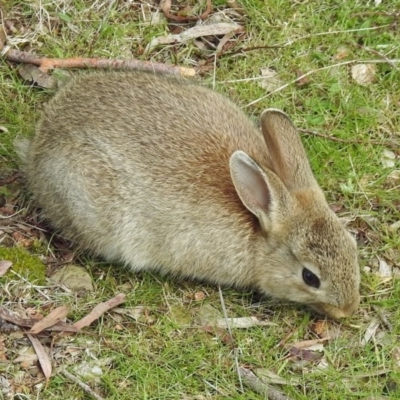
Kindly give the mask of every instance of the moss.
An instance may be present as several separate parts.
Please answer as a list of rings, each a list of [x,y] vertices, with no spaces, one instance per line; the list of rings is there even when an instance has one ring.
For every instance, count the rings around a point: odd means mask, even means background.
[[[46,267],[40,260],[37,256],[31,255],[25,248],[17,246],[18,247],[4,247],[0,246],[0,260],[10,260],[13,264],[12,269],[17,273],[22,276],[26,278],[32,283],[36,284],[41,285],[45,284],[45,277]],[[3,279],[9,278],[12,276],[9,272]]]

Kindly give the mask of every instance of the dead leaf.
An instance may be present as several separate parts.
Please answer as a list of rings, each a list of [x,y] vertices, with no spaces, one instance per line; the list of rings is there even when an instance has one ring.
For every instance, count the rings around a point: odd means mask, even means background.
[[[271,399],[280,400],[292,400],[277,389],[265,382],[259,378],[249,369],[243,367],[239,367],[238,370],[239,375],[244,384],[245,384],[253,390],[263,396],[263,398],[273,400]]]
[[[69,307],[65,305],[58,307],[53,310],[45,317],[41,320],[36,323],[30,330],[29,333],[33,334],[37,334],[49,327],[53,326],[59,322],[67,316],[69,312]]]
[[[55,87],[55,81],[53,77],[45,73],[37,67],[31,64],[26,64],[19,66],[18,71],[21,77],[25,80],[36,84],[40,87],[47,88],[51,88]]]
[[[211,305],[209,304],[203,304],[199,309],[198,314],[196,318],[196,321],[199,325],[204,326],[215,326],[218,319],[222,319],[223,317],[222,313],[217,309]]]
[[[392,278],[393,275],[392,268],[384,259],[379,259],[379,269],[378,273],[381,278],[385,279]]]
[[[51,375],[52,371],[52,367],[50,359],[45,349],[38,339],[34,336],[33,336],[28,333],[27,332],[27,336],[31,342],[33,347],[34,348],[44,375],[46,379],[46,381],[48,381]]]
[[[296,81],[296,85],[300,87],[307,85],[310,83],[310,80],[308,76],[304,76],[304,74],[301,70],[297,69],[295,71],[297,80]]]
[[[261,76],[264,78],[260,80],[259,79],[258,84],[259,86],[264,89],[269,93],[270,93],[281,87],[283,83],[282,82],[278,77],[278,72],[270,68],[262,68],[261,71]]]
[[[8,270],[12,265],[12,262],[8,260],[4,260],[0,261],[0,277],[5,275]]]
[[[73,291],[81,291],[90,292],[94,290],[91,277],[88,271],[83,267],[76,265],[71,264],[63,267],[55,272],[49,279],[54,282],[63,284]]]
[[[29,346],[30,347],[22,347],[24,348],[18,350],[18,357],[16,357],[13,361],[14,364],[18,363],[20,364],[22,368],[26,369],[31,367],[37,360],[38,362],[38,357],[33,347]]]
[[[300,348],[292,347],[288,350],[290,354],[296,356],[298,359],[306,361],[317,361],[322,359],[323,355],[323,353],[318,351],[319,352],[317,352],[310,350]]]
[[[99,304],[94,307],[90,313],[80,320],[73,324],[74,327],[80,330],[84,327],[88,326],[106,312],[111,309],[117,306],[125,301],[125,294],[120,293],[113,298],[105,302]]]
[[[276,326],[278,324],[263,320],[259,320],[257,317],[251,316],[253,317],[226,318],[218,318],[215,322],[215,326],[222,328],[227,328],[229,324],[231,328],[245,329],[250,328],[256,326]]]
[[[350,50],[346,47],[339,47],[334,57],[337,60],[342,60],[346,58],[350,55]]]
[[[255,374],[263,381],[270,384],[279,385],[297,385],[300,383],[300,379],[296,378],[292,378],[289,380],[285,379],[281,377],[275,373],[267,369],[263,368],[257,368],[255,369],[254,370]]]
[[[387,168],[391,168],[395,167],[396,163],[395,162],[396,158],[396,154],[392,151],[387,149],[384,149],[382,152],[381,163],[383,167]]]
[[[34,241],[32,238],[28,238],[24,235],[17,231],[14,231],[12,235],[13,238],[17,244],[26,248],[30,248],[33,245]]]
[[[391,171],[387,177],[387,179],[392,181],[396,183],[397,184],[400,179],[400,170],[393,170],[392,173]]]
[[[354,81],[358,84],[363,86],[367,86],[375,82],[376,80],[376,74],[377,70],[375,64],[357,64],[352,66],[351,70],[351,74]]]
[[[320,337],[327,331],[328,327],[328,322],[325,320],[319,320],[314,322],[313,322],[310,328],[311,332],[312,332],[318,336]]]
[[[137,307],[129,308],[121,308],[117,307],[112,310],[113,312],[121,315],[125,315],[135,320],[136,322],[143,323],[150,325],[155,324],[153,323],[157,320],[154,316],[150,315],[151,309],[150,307],[146,306],[135,306]]]
[[[201,329],[202,330],[215,336],[223,343],[226,345],[231,346],[229,347],[234,348],[235,342],[233,338],[230,335],[225,329],[219,328],[212,326],[202,326]]]
[[[361,346],[365,346],[375,334],[380,324],[380,319],[378,318],[373,318],[366,330],[364,337],[361,342]]]
[[[154,48],[159,45],[171,44],[184,43],[190,40],[206,36],[223,36],[231,32],[239,33],[244,31],[244,28],[240,25],[233,23],[219,23],[207,25],[197,25],[182,32],[180,34],[163,36],[152,39],[145,49],[144,54],[149,54],[152,50]]]
[[[312,346],[323,343],[324,342],[330,340],[330,338],[328,337],[324,337],[324,338],[309,340],[300,341],[294,344],[289,345],[293,348],[302,349],[307,349],[311,347]]]
[[[35,324],[38,320],[37,319],[25,318],[20,317],[20,316],[13,312],[0,305],[0,318],[12,323],[16,325],[21,327],[25,327],[29,328]]]

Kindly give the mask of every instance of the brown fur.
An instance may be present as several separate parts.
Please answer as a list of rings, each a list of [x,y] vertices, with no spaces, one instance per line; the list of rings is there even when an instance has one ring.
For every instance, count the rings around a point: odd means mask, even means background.
[[[355,242],[330,210],[312,174],[300,139],[288,117],[278,110],[266,110],[262,116],[262,135],[240,110],[227,99],[208,89],[179,80],[138,72],[108,72],[84,75],[74,78],[61,89],[48,104],[31,143],[23,149],[28,185],[36,200],[55,227],[82,246],[109,260],[119,260],[129,264],[133,270],[156,268],[163,272],[211,281],[220,284],[255,288],[273,296],[307,304],[334,317],[350,315],[358,306],[359,274]],[[305,284],[301,276],[305,266],[322,280],[318,290]]]

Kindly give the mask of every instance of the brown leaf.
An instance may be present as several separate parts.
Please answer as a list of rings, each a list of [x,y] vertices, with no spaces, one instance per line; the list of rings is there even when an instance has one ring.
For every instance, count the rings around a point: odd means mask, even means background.
[[[51,375],[52,371],[52,367],[50,359],[45,349],[38,339],[28,333],[27,332],[27,336],[31,342],[34,349],[38,357],[38,359],[44,375],[46,377],[46,381],[48,381]]]
[[[0,305],[0,318],[12,323],[21,327],[27,327],[29,328],[34,325],[37,321],[37,319],[22,318],[22,317]]]
[[[297,347],[292,347],[289,349],[289,353],[295,356],[301,360],[310,361],[317,361],[319,360],[323,357],[323,353],[319,352],[315,352],[310,350],[295,348]]]
[[[25,64],[19,67],[18,71],[21,77],[27,81],[32,82],[43,88],[53,88],[55,85],[55,81],[53,77],[47,74],[42,71],[37,67],[31,64]]]
[[[297,69],[296,70],[296,78],[298,78],[297,82],[296,80],[296,85],[301,87],[302,86],[308,85],[310,82],[310,80],[308,76],[304,76],[304,74],[301,70]]]
[[[326,320],[320,320],[313,322],[310,328],[311,332],[312,332],[317,335],[317,336],[322,337],[327,330],[328,328],[328,324]]]
[[[4,260],[0,261],[0,277],[5,275],[8,270],[12,265],[12,262],[7,260]]]
[[[334,57],[337,60],[342,60],[346,58],[350,55],[350,50],[348,48],[344,47],[339,47]]]
[[[37,334],[46,329],[56,324],[66,317],[68,315],[69,311],[69,307],[65,305],[58,307],[53,310],[45,317],[41,320],[34,324],[34,326],[30,329],[29,333],[33,334]]]
[[[200,329],[206,332],[215,336],[223,343],[233,348],[235,347],[235,342],[234,340],[225,329],[218,328],[211,326],[202,326]]]
[[[292,348],[303,349],[322,343],[331,339],[328,337],[324,337],[324,338],[309,340],[300,341],[296,343],[291,345]]]
[[[105,302],[99,304],[94,307],[90,313],[80,320],[73,324],[74,327],[80,330],[84,327],[88,326],[106,312],[111,309],[117,306],[125,301],[125,294],[120,293],[113,298]]]

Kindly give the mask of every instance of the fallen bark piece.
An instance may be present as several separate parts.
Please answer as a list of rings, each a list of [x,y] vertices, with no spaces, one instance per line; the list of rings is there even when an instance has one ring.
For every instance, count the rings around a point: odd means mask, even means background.
[[[149,71],[167,74],[186,76],[194,76],[196,72],[193,68],[183,67],[159,63],[155,63],[150,61],[142,61],[134,59],[126,60],[76,57],[64,59],[60,59],[41,57],[31,53],[10,49],[5,53],[4,58],[9,61],[27,64],[32,64],[38,66],[42,72],[48,72],[48,70],[56,68],[81,68],[114,69],[119,69],[138,70]]]
[[[58,307],[53,310],[45,317],[44,318],[33,325],[29,332],[31,334],[37,334],[46,329],[56,324],[66,317],[68,314],[70,310],[68,306],[63,305],[63,306]]]
[[[111,309],[117,306],[125,301],[125,294],[122,293],[109,300],[105,302],[99,304],[94,307],[90,313],[80,320],[72,325],[79,330],[84,327],[88,326],[106,312]]]
[[[23,318],[11,311],[0,305],[0,319],[10,322],[20,327],[22,327],[31,328],[34,324],[38,322],[38,320],[30,318]]]
[[[38,324],[38,319],[28,318],[23,318],[19,316],[15,313],[9,310],[2,306],[0,306],[0,318],[17,326],[27,328],[32,328],[37,322]],[[80,331],[77,328],[67,323],[60,321],[54,325],[45,329],[49,331],[65,332],[69,332],[74,333]]]
[[[38,339],[28,333],[27,336],[31,342],[34,349],[36,353],[41,367],[44,375],[46,379],[46,381],[48,381],[50,377],[52,372],[52,368],[51,361],[45,349]]]

